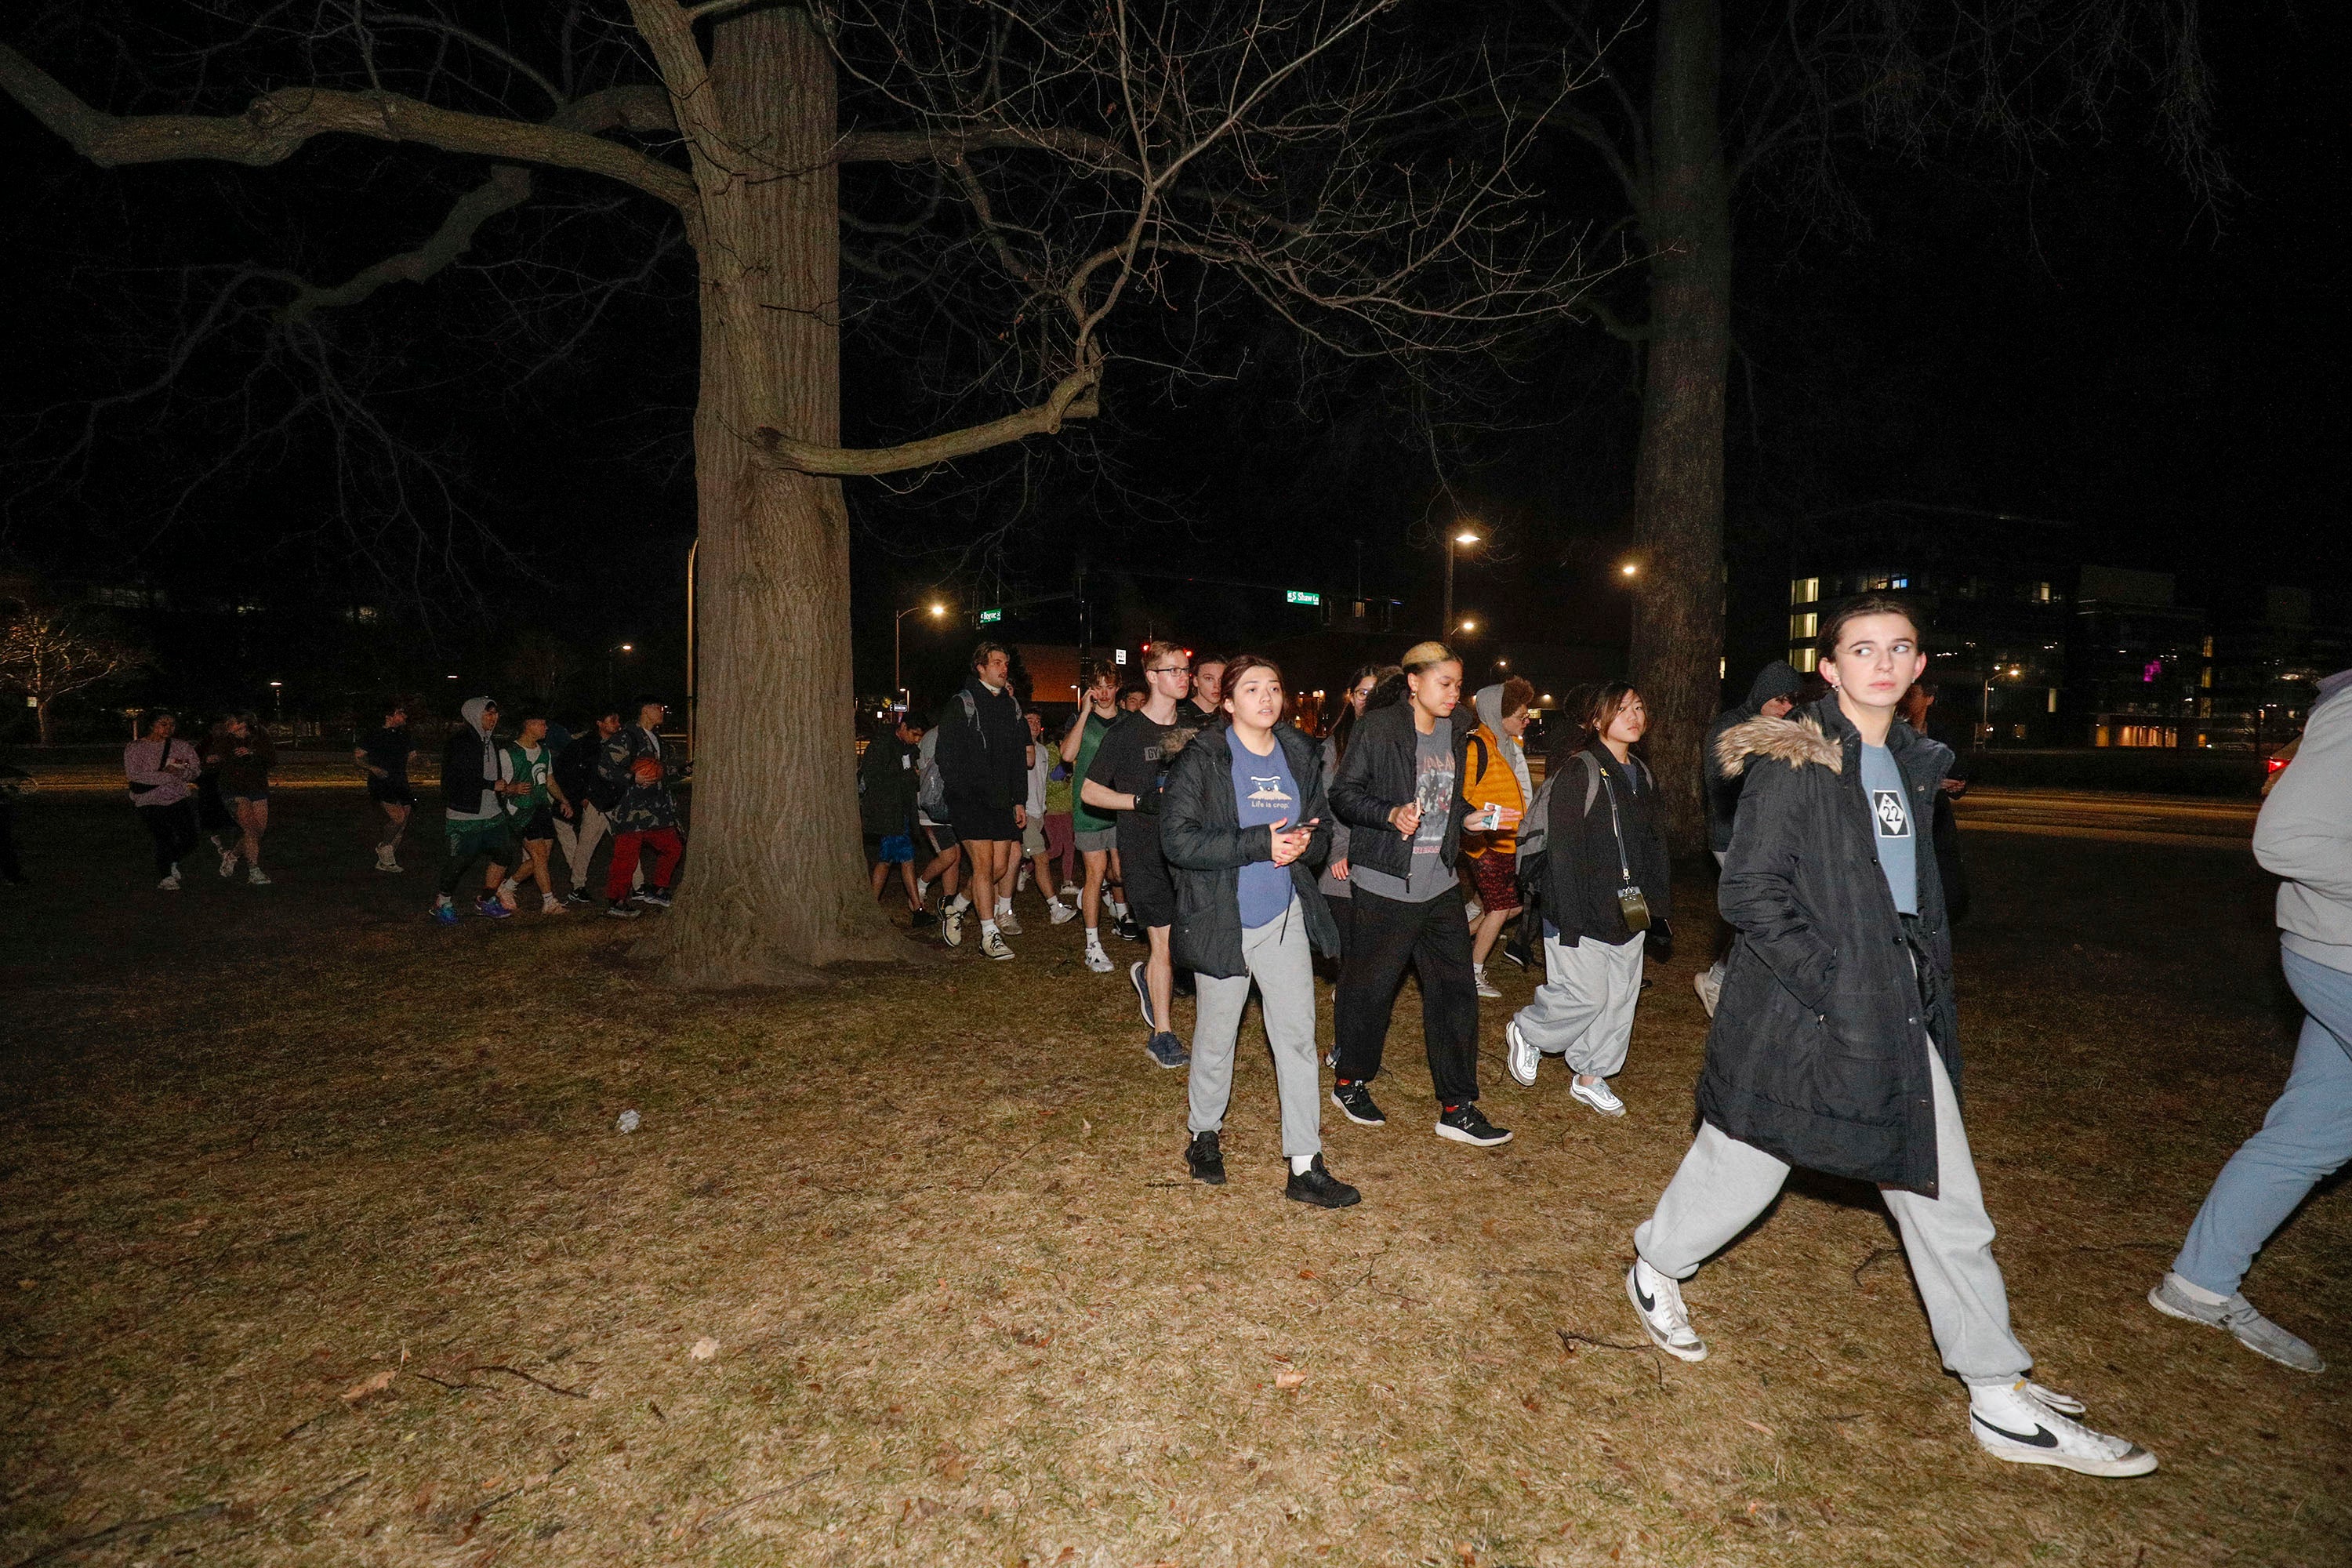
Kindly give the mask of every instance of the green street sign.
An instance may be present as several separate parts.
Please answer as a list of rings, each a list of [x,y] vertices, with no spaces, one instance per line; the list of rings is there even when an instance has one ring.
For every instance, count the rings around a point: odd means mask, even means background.
[[[1002,622],[1003,611],[1000,608],[991,608],[981,611],[978,619],[980,624],[984,625]]]
[[[1287,603],[1299,605],[1319,606],[1321,600],[1319,593],[1294,589],[1286,591],[1286,598]]]

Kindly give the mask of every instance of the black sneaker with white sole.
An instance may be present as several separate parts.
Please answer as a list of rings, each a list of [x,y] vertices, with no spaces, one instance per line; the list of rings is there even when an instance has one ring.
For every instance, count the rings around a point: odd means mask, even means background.
[[[1332,1102],[1354,1123],[1368,1126],[1384,1126],[1387,1119],[1370,1095],[1368,1084],[1361,1081],[1342,1081],[1335,1084],[1331,1096]]]
[[[1514,1134],[1490,1123],[1475,1103],[1466,1103],[1443,1111],[1434,1127],[1436,1134],[1448,1140],[1481,1147],[1493,1147],[1509,1142]]]
[[[1222,1185],[1227,1183],[1220,1145],[1220,1134],[1213,1130],[1194,1133],[1185,1151],[1185,1157],[1192,1179],[1206,1184]]]
[[[1361,1200],[1359,1190],[1333,1177],[1328,1172],[1322,1155],[1318,1152],[1307,1171],[1291,1173],[1286,1180],[1286,1195],[1287,1199],[1326,1208],[1339,1208],[1354,1205]]]
[[[1152,1007],[1148,983],[1146,962],[1139,960],[1131,963],[1129,972],[1131,983],[1138,995],[1141,1018],[1147,1028],[1157,1030],[1158,1022]]]

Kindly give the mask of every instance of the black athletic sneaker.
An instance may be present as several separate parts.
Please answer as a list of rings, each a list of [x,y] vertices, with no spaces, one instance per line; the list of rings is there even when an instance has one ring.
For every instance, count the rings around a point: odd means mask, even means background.
[[[639,901],[649,907],[666,910],[671,908],[672,900],[667,889],[648,888],[636,896]]]
[[[609,902],[604,912],[610,918],[628,920],[642,918],[644,911],[624,900],[614,900]]]
[[[910,910],[910,929],[919,930],[936,925],[939,918],[927,910]]]
[[[1318,1152],[1307,1172],[1289,1174],[1286,1190],[1286,1198],[1325,1208],[1338,1208],[1353,1205],[1361,1200],[1359,1190],[1339,1181],[1329,1173],[1322,1155]]]
[[[1465,1103],[1449,1110],[1444,1110],[1433,1129],[1438,1136],[1454,1141],[1483,1147],[1496,1146],[1510,1141],[1514,1134],[1490,1123],[1475,1103]]]
[[[1213,1130],[1193,1134],[1184,1153],[1192,1179],[1207,1184],[1225,1185],[1226,1177],[1220,1147],[1220,1134]]]
[[[594,899],[583,889],[574,889],[565,896],[565,902],[572,904],[584,906],[593,904]]]
[[[1362,1126],[1383,1126],[1387,1119],[1370,1095],[1368,1084],[1360,1081],[1336,1083],[1331,1095],[1332,1100],[1350,1121]]]

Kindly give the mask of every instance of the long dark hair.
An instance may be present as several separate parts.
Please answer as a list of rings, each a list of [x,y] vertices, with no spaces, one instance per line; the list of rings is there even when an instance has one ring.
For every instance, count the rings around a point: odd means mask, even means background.
[[[1398,667],[1392,665],[1368,664],[1359,667],[1348,680],[1339,707],[1339,711],[1328,732],[1334,751],[1333,766],[1344,759],[1358,717],[1352,693],[1368,677],[1374,681],[1374,692],[1367,697],[1366,708],[1369,711],[1371,698],[1390,677],[1399,673]]]

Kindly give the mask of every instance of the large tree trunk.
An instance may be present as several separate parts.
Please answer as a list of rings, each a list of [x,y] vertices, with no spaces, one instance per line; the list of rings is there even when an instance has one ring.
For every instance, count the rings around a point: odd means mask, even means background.
[[[763,426],[826,447],[839,443],[838,204],[835,166],[836,89],[834,61],[803,10],[773,6],[716,24],[710,54],[711,94],[733,144],[700,148],[701,377],[695,428],[698,518],[699,697],[689,872],[672,912],[649,940],[675,983],[699,987],[806,983],[827,963],[907,955],[868,894],[856,818],[847,518],[838,481],[783,471],[759,461],[748,436]]]
[[[1725,414],[1732,274],[1728,170],[1717,122],[1721,30],[1717,0],[1660,0],[1652,109],[1652,169],[1647,232],[1652,249],[1649,331],[1634,494],[1634,523],[1643,559],[1632,663],[1649,713],[1651,759],[1664,784],[1668,838],[1677,853],[1694,853],[1705,844],[1698,750],[1719,700],[1724,589],[1722,575]]]

